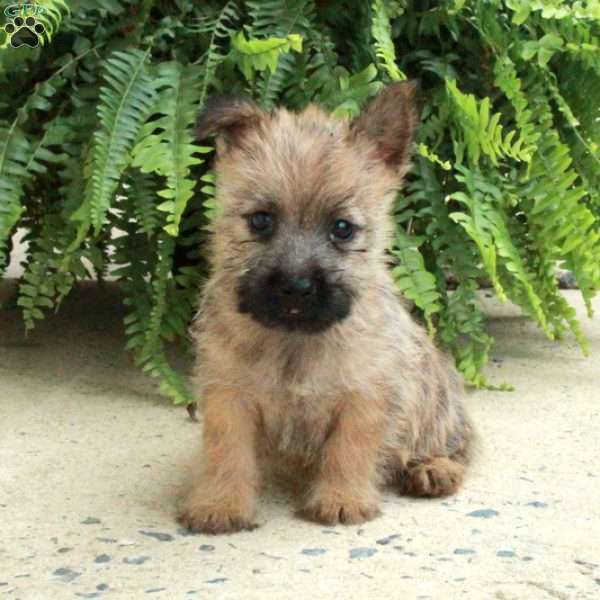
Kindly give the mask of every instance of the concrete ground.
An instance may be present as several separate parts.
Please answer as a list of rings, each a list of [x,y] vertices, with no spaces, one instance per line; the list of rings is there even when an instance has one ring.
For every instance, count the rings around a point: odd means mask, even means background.
[[[592,356],[585,360],[570,339],[560,344],[548,341],[511,307],[496,308],[491,328],[497,340],[488,374],[494,382],[510,381],[517,387],[514,393],[474,391],[466,399],[484,440],[484,452],[458,496],[441,500],[415,500],[386,494],[383,517],[361,526],[326,528],[294,519],[289,498],[269,489],[264,497],[256,531],[221,537],[187,534],[174,521],[176,502],[187,482],[200,431],[181,407],[171,406],[131,364],[121,332],[122,311],[113,289],[78,291],[61,311],[25,339],[16,310],[0,310],[0,598],[34,600],[81,598],[248,599],[482,599],[515,600],[600,598],[600,320],[582,322],[591,344]],[[570,301],[583,313],[576,294],[567,292]]]

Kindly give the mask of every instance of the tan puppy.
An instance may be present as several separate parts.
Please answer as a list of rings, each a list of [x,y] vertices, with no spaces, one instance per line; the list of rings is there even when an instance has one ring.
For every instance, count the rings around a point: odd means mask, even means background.
[[[217,533],[251,528],[264,465],[270,464],[306,481],[299,513],[320,523],[359,523],[377,516],[381,486],[391,483],[399,492],[421,496],[439,496],[454,493],[461,484],[475,434],[461,402],[461,384],[456,372],[403,307],[384,258],[393,230],[389,212],[408,164],[417,117],[413,83],[400,83],[385,88],[353,123],[332,118],[313,105],[297,115],[282,109],[267,114],[248,100],[226,100],[209,107],[200,119],[200,137],[217,134],[217,190],[223,213],[214,221],[212,272],[193,331],[198,353],[197,378],[203,413],[203,464],[199,466],[197,482],[186,501],[180,519],[190,530]]]

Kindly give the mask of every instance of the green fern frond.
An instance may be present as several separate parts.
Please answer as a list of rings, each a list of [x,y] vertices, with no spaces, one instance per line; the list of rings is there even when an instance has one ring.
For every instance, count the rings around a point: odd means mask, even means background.
[[[207,15],[200,19],[194,27],[194,31],[210,35],[207,52],[201,61],[204,69],[201,80],[199,96],[199,105],[203,106],[210,88],[214,82],[215,74],[218,66],[226,60],[227,55],[222,46],[229,43],[236,31],[235,25],[239,19],[239,8],[236,0],[230,0],[214,15]]]
[[[600,103],[596,100],[600,95],[600,70],[578,68],[570,61],[565,61],[562,66],[566,74],[560,83],[560,92],[576,116],[579,123],[577,128],[569,127],[562,130],[563,138],[571,148],[574,162],[580,175],[587,185],[591,203],[600,210],[600,126]]]
[[[8,238],[23,212],[21,200],[25,187],[33,177],[36,171],[43,169],[37,162],[41,159],[52,160],[53,155],[46,149],[51,135],[55,136],[57,131],[48,126],[45,133],[36,141],[30,141],[24,132],[23,127],[35,110],[45,112],[52,109],[51,99],[65,82],[62,74],[84,56],[82,55],[73,59],[56,71],[45,81],[36,84],[23,105],[18,108],[15,118],[10,125],[0,126],[0,275],[3,271],[7,262],[5,250]],[[60,144],[62,140],[55,138],[54,142]]]
[[[275,0],[268,0],[264,2],[246,2],[251,23],[246,28],[249,37],[261,39],[268,38],[286,38],[291,34],[299,34],[303,40],[303,56],[309,51],[305,44],[311,44],[311,38],[315,32],[316,9],[313,0],[293,0],[289,1]],[[260,73],[256,85],[255,95],[260,99],[261,104],[266,110],[274,107],[287,87],[291,85],[292,79],[297,80],[302,70],[301,57],[298,53],[281,53],[279,57],[275,70],[267,69]]]
[[[43,216],[38,226],[24,237],[23,241],[28,247],[25,267],[17,302],[22,309],[23,319],[27,329],[33,329],[37,320],[42,320],[45,311],[58,307],[71,290],[76,281],[91,277],[91,273],[87,265],[92,264],[99,270],[103,269],[94,247],[81,248],[74,252],[69,270],[62,269],[62,256],[70,240],[71,232],[59,207],[56,207]]]
[[[282,54],[279,58],[275,71],[266,70],[261,76],[256,86],[256,93],[260,99],[261,106],[266,110],[273,109],[279,100],[282,93],[292,77],[295,69],[297,68],[296,57],[290,54]]]
[[[397,65],[395,47],[392,38],[392,34],[387,0],[375,0],[372,4],[372,11],[371,32],[375,41],[375,53],[378,59],[378,64],[388,76],[391,81],[401,81],[407,79],[406,75],[402,71]]]
[[[433,163],[436,164],[446,171],[450,171],[452,168],[451,162],[442,160],[433,150],[424,143],[419,143],[415,151],[421,156]]]
[[[284,37],[294,32],[300,33],[303,37],[308,35],[314,27],[315,9],[314,0],[261,0],[249,1],[245,2],[251,22],[246,28],[251,37],[257,38]]]
[[[18,299],[28,328],[58,305],[79,278],[104,276],[110,264],[127,300],[127,335],[138,364],[158,378],[167,394],[181,402],[191,399],[185,381],[169,358],[169,343],[184,342],[201,283],[207,275],[210,228],[221,207],[215,199],[214,176],[190,133],[194,118],[212,93],[248,94],[268,111],[280,105],[299,111],[313,101],[343,118],[354,118],[373,94],[388,82],[416,76],[422,80],[421,124],[412,166],[393,216],[397,233],[392,250],[398,263],[393,273],[400,290],[413,301],[469,382],[480,387],[489,385],[483,372],[491,346],[479,289],[492,283],[498,296],[513,301],[552,338],[572,333],[585,351],[586,341],[575,312],[557,286],[557,269],[571,270],[589,310],[600,285],[600,35],[598,1],[524,0],[449,1],[420,5],[402,0],[372,0],[363,4],[306,0],[176,0],[177,10],[157,0],[46,0],[44,47],[14,49],[0,29],[0,270],[6,265],[7,242],[16,228],[26,231],[25,271]]]
[[[474,173],[461,166],[456,179],[466,185],[466,193],[457,192],[449,197],[464,204],[468,209],[468,213],[453,213],[448,216],[461,225],[476,244],[480,251],[484,265],[500,299],[504,300],[507,296],[516,303],[524,307],[551,339],[555,337],[555,333],[549,325],[542,301],[536,290],[536,278],[534,273],[529,272],[522,257],[513,242],[506,223],[506,216],[503,209],[503,195],[501,190],[483,179],[480,174]],[[500,284],[502,278],[497,269],[497,261],[504,271],[505,285]]]
[[[477,387],[490,387],[481,369],[486,362],[492,340],[485,330],[485,315],[477,294],[480,279],[485,273],[479,266],[481,262],[476,246],[461,227],[454,227],[445,193],[436,174],[436,166],[424,158],[417,158],[413,172],[419,177],[410,182],[397,208],[400,212],[397,219],[399,225],[416,229],[425,225],[422,231],[426,238],[419,250],[423,261],[436,265],[427,271],[436,278],[439,295],[435,302],[440,308],[436,315],[438,339],[450,350],[456,359],[457,366],[467,381]],[[447,282],[451,277],[456,283],[456,291],[447,291]],[[431,280],[427,278],[425,287],[429,288]]]
[[[174,245],[172,238],[164,235],[159,237],[157,249],[158,255],[150,286],[148,290],[150,296],[148,304],[136,305],[129,300],[125,303],[133,310],[125,320],[126,332],[129,336],[128,348],[134,350],[136,358],[136,364],[158,380],[161,390],[179,404],[187,404],[193,400],[182,376],[173,369],[166,356],[164,344],[166,338],[172,337],[167,324],[167,297],[168,289],[174,282],[169,281]]]
[[[382,82],[376,80],[377,74],[377,69],[375,65],[370,64],[362,71],[353,75],[349,74],[346,70],[342,70],[338,71],[337,83],[334,79],[333,86],[336,82],[339,88],[335,89],[328,88],[327,92],[328,100],[327,104],[333,109],[332,114],[337,117],[345,117],[352,118],[357,116],[369,97],[375,95],[383,86]]]
[[[600,235],[594,227],[596,217],[582,201],[587,191],[582,187],[577,173],[573,168],[569,149],[561,140],[554,127],[554,118],[550,109],[550,99],[540,79],[536,77],[526,81],[541,135],[537,152],[532,161],[529,172],[529,182],[516,190],[528,207],[528,218],[534,227],[534,233],[548,253],[557,260],[563,260],[566,267],[574,273],[590,314],[592,297],[600,287],[600,261],[596,260],[600,253]]]
[[[34,245],[30,250],[22,281],[19,287],[19,295],[16,303],[21,307],[26,330],[34,329],[35,322],[44,319],[44,311],[55,308],[70,291],[77,277],[83,279],[87,274],[83,264],[79,261],[75,261],[72,269],[65,271],[60,269],[60,256],[57,252],[57,244],[55,236],[47,228],[58,223],[57,219],[52,217],[48,219],[40,237],[34,241]]]
[[[495,82],[509,100],[515,113],[515,124],[519,134],[518,140],[514,144],[514,153],[527,163],[535,151],[537,141],[540,135],[531,119],[533,113],[529,107],[527,98],[522,89],[522,85],[513,61],[505,54],[497,60],[494,67]]]
[[[600,21],[600,5],[594,0],[568,3],[561,0],[507,0],[506,4],[510,9],[514,11],[513,22],[519,25],[525,22],[532,12],[537,12],[544,19],[579,19],[595,21]]]
[[[21,199],[27,186],[31,184],[35,177],[46,174],[50,165],[56,166],[63,158],[48,147],[61,145],[66,140],[64,125],[58,116],[46,126],[44,134],[33,143],[28,141],[23,134],[15,130],[18,136],[8,135],[4,136],[0,129],[0,276],[7,265],[6,254],[3,249],[21,215],[25,213],[25,207],[21,205]],[[14,143],[12,151],[1,144]]]
[[[423,256],[419,250],[419,245],[424,241],[408,235],[399,228],[391,250],[392,254],[397,257],[399,264],[393,268],[392,275],[396,284],[404,296],[415,303],[423,313],[430,335],[434,336],[436,331],[433,321],[433,316],[441,310],[440,297],[435,277],[425,267]]]
[[[314,29],[303,46],[304,52],[298,56],[295,65],[295,72],[290,73],[287,83],[287,88],[283,94],[285,103],[295,109],[304,108],[309,101],[317,101],[330,107],[334,104],[327,104],[331,94],[337,93],[339,89],[339,81],[340,71],[338,65],[338,57],[334,44],[329,35]]]
[[[41,40],[44,44],[44,37],[46,42],[50,42],[59,30],[64,14],[69,15],[71,11],[65,0],[38,0],[34,3],[44,10],[37,11],[35,19],[44,25],[45,30]]]
[[[164,231],[149,239],[131,219],[133,215],[132,206],[120,199],[118,205],[122,214],[117,218],[116,225],[124,234],[114,239],[114,261],[118,267],[112,272],[123,288],[125,295],[124,303],[128,310],[124,323],[128,341],[126,347],[134,353],[135,363],[159,382],[160,389],[177,403],[187,404],[192,401],[192,397],[184,379],[171,365],[166,353],[166,342],[173,339],[175,332],[181,333],[181,326],[172,320],[177,319],[181,322],[182,311],[189,310],[189,299],[176,308],[170,309],[172,299],[170,295],[176,284],[172,274],[175,240]],[[185,319],[191,316],[185,311]]]
[[[15,121],[10,128],[0,128],[0,275],[7,265],[6,247],[9,238],[23,211],[20,200],[26,182],[30,176],[26,166],[31,157],[31,145],[24,135],[18,128]]]
[[[94,134],[92,156],[92,171],[88,180],[84,200],[78,211],[73,215],[73,219],[80,223],[76,239],[70,249],[76,249],[92,226],[97,235],[104,222],[104,217],[110,206],[119,183],[120,177],[130,161],[130,152],[137,136],[152,108],[156,95],[146,68],[146,64],[150,50],[143,51],[136,50],[114,52],[106,61],[104,75],[106,84],[101,88],[98,112],[100,127]]]
[[[239,32],[232,40],[233,58],[247,80],[252,81],[255,71],[261,72],[267,70],[272,73],[276,71],[280,55],[293,51],[301,53],[303,38],[298,34],[289,34],[285,38],[275,37],[264,39],[246,39],[244,32]]]
[[[439,328],[441,341],[449,347],[456,361],[457,366],[467,381],[478,388],[485,388],[490,387],[482,368],[487,364],[493,341],[491,337],[485,330],[485,314],[477,294],[477,283],[472,279],[461,281],[453,293],[449,294],[440,316]]]
[[[202,175],[201,179],[203,183],[201,190],[205,198],[203,203],[204,213],[205,214],[209,224],[220,214],[221,208],[216,199],[215,177],[214,172],[210,171]]]
[[[473,94],[465,94],[459,90],[455,81],[449,79],[446,83],[446,87],[456,109],[454,120],[456,132],[455,150],[458,164],[462,163],[465,150],[472,163],[477,165],[482,155],[486,155],[494,166],[498,166],[500,157],[508,157],[525,161],[530,158],[529,153],[523,150],[519,142],[513,142],[516,133],[514,129],[503,136],[503,127],[500,121],[502,116],[500,112],[492,113],[491,102],[489,96],[478,102]]]
[[[123,195],[131,199],[134,218],[140,229],[146,236],[151,237],[162,227],[164,221],[164,217],[157,209],[157,202],[156,181],[151,175],[132,169],[126,178],[123,191]]]
[[[167,187],[157,192],[165,201],[158,205],[157,209],[166,213],[167,219],[165,229],[171,236],[177,236],[181,219],[189,200],[193,194],[195,182],[190,176],[190,168],[203,162],[197,155],[209,152],[211,148],[194,144],[190,128],[195,122],[200,94],[198,73],[199,69],[193,66],[183,67],[177,62],[159,64],[157,71],[157,79],[154,85],[159,90],[156,111],[162,116],[151,121],[144,126],[140,141],[133,150],[133,166],[139,167],[144,173],[153,172],[166,178]]]
[[[585,133],[582,129],[580,120],[576,117],[570,105],[561,92],[555,75],[549,71],[544,71],[545,83],[552,99],[573,134],[574,142],[574,154],[585,154],[590,162],[595,165],[593,180],[600,172],[600,146],[593,138],[600,137],[599,128],[589,124],[589,118],[600,119],[600,105],[588,112],[583,112],[582,117],[588,119],[588,131],[590,131],[590,137],[586,139]],[[600,81],[600,77],[592,77],[592,80]]]

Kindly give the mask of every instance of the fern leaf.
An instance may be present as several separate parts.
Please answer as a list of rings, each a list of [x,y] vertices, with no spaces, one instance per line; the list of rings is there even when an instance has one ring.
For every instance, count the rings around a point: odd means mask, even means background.
[[[200,86],[199,99],[199,105],[204,106],[208,91],[213,84],[216,71],[219,65],[225,61],[227,55],[222,48],[222,45],[230,40],[235,33],[234,25],[239,19],[237,0],[228,0],[215,17],[208,16],[199,20],[194,30],[200,33],[210,34],[210,38],[203,64],[204,70]]]
[[[44,34],[40,39],[44,44],[44,37],[46,42],[50,42],[59,29],[63,18],[63,14],[69,15],[71,11],[65,0],[37,0],[36,4],[39,7],[36,11],[36,20],[44,25]]]
[[[122,52],[114,52],[106,62],[104,77],[107,84],[101,88],[98,112],[100,127],[94,134],[92,156],[92,171],[88,180],[84,200],[81,206],[73,216],[74,220],[80,223],[76,239],[69,250],[78,247],[91,226],[97,235],[104,224],[104,217],[110,206],[119,183],[120,177],[130,161],[130,151],[143,124],[150,112],[155,99],[155,92],[146,69],[146,63],[150,50],[145,51],[133,50]]]
[[[273,37],[265,39],[246,39],[244,32],[239,32],[232,40],[232,46],[234,59],[247,80],[252,80],[254,71],[262,72],[268,69],[273,73],[276,69],[280,55],[293,51],[298,52],[302,52],[302,37],[298,34],[289,34],[285,38]]]
[[[299,34],[303,37],[303,53],[307,52],[304,42],[309,40],[315,30],[315,8],[313,0],[294,0],[287,2],[279,0],[269,0],[257,2],[246,2],[252,23],[246,29],[251,38],[284,38],[293,33]],[[301,68],[298,61],[302,59],[298,54],[284,53],[279,56],[276,69],[272,71],[268,69],[260,73],[256,88],[256,94],[260,99],[261,105],[266,109],[273,108],[293,78],[297,81],[300,76]]]
[[[589,2],[576,2],[570,3],[554,0],[507,0],[506,5],[514,11],[513,23],[519,25],[525,22],[532,12],[538,12],[543,19],[589,19],[593,21],[600,21],[600,7],[597,2],[593,1]]]
[[[536,143],[540,135],[531,119],[532,112],[528,105],[528,101],[522,89],[521,82],[513,62],[508,56],[504,55],[494,64],[495,83],[499,86],[511,103],[515,113],[515,123],[519,133],[519,137],[515,144],[515,151],[524,161],[529,162],[536,149]]]
[[[482,254],[483,262],[500,298],[505,300],[505,295],[518,304],[524,307],[551,339],[555,337],[555,333],[549,325],[547,316],[541,299],[536,290],[536,276],[528,270],[522,257],[512,241],[506,222],[506,218],[502,206],[502,193],[499,188],[486,181],[479,175],[461,167],[457,180],[466,184],[467,193],[457,192],[450,197],[463,202],[468,208],[470,214],[458,213],[450,214],[450,218],[461,224],[465,230],[476,243]],[[505,272],[505,285],[500,284],[501,277],[496,268],[496,255],[499,264]],[[493,255],[494,259],[490,261],[486,253]]]
[[[381,88],[383,84],[376,80],[377,74],[377,69],[374,64],[370,64],[362,71],[353,75],[343,70],[339,73],[338,80],[339,89],[334,91],[328,89],[328,97],[327,104],[333,108],[332,114],[337,117],[346,117],[351,118],[357,116],[368,98],[377,93]]]
[[[546,93],[541,80],[537,77],[527,80],[528,92],[534,108],[534,115],[541,133],[536,154],[533,158],[529,171],[529,181],[527,185],[517,187],[514,192],[522,198],[532,225],[532,232],[547,254],[557,260],[564,260],[566,267],[574,273],[587,306],[591,315],[591,299],[600,286],[600,235],[594,226],[595,216],[582,201],[586,193],[573,167],[569,149],[561,140],[554,126],[554,118],[550,109],[550,99]]]
[[[131,200],[133,213],[140,230],[148,237],[152,237],[162,225],[164,220],[163,216],[157,209],[156,181],[150,174],[146,174],[135,170],[131,170],[126,179],[124,186],[123,194]]]
[[[31,173],[27,171],[26,166],[31,156],[31,145],[24,135],[17,127],[15,121],[9,129],[0,129],[0,275],[7,264],[6,244],[23,210],[20,202],[25,182],[29,179]]]
[[[138,166],[144,173],[153,172],[166,177],[167,187],[156,193],[165,200],[156,208],[166,213],[167,223],[164,228],[171,236],[177,236],[181,219],[189,200],[193,194],[195,182],[190,176],[190,168],[203,162],[197,155],[210,152],[211,148],[194,144],[190,129],[195,121],[200,93],[198,81],[198,69],[192,66],[184,68],[179,63],[172,62],[159,65],[155,87],[160,90],[156,109],[162,116],[149,122],[143,129],[140,141],[133,150],[133,166]]]
[[[469,383],[480,388],[492,388],[483,372],[493,340],[485,329],[486,316],[477,292],[485,272],[481,266],[481,259],[477,246],[461,227],[454,225],[452,218],[453,203],[449,202],[437,176],[435,165],[424,158],[417,158],[414,171],[419,176],[408,185],[399,207],[399,222],[410,221],[412,228],[424,227],[423,232],[426,237],[419,249],[424,261],[431,265],[429,272],[436,277],[436,288],[439,293],[439,310],[436,321],[438,340],[452,352],[459,369]],[[446,290],[450,279],[457,288],[453,291]],[[499,388],[506,389],[504,384]]]
[[[262,0],[245,2],[252,23],[246,28],[251,37],[257,38],[284,37],[295,31],[304,37],[310,34],[315,25],[315,8],[313,0]]]
[[[440,298],[435,277],[425,269],[423,257],[419,250],[419,240],[398,229],[391,253],[399,259],[399,264],[391,271],[396,284],[405,297],[413,301],[423,312],[430,335],[435,335],[435,329],[432,317],[441,310]]]
[[[276,69],[272,72],[269,70],[265,71],[256,86],[256,92],[260,99],[260,104],[267,110],[273,109],[277,103],[281,95],[291,78],[297,66],[295,56],[288,54],[283,54],[279,57]]]
[[[214,172],[210,171],[202,175],[201,179],[203,183],[201,190],[205,197],[203,204],[205,214],[209,223],[212,223],[219,215],[221,211],[221,207],[216,198],[215,177]]]
[[[371,32],[375,41],[375,53],[378,59],[378,63],[387,75],[391,81],[401,81],[407,78],[396,63],[396,56],[394,43],[392,37],[390,18],[386,0],[375,0],[372,4],[372,13]]]
[[[483,372],[483,367],[487,364],[493,340],[485,330],[485,314],[477,296],[477,284],[472,278],[460,282],[455,291],[449,295],[440,315],[439,329],[442,342],[449,346],[455,358],[457,366],[467,380],[477,388],[483,388],[490,387]]]
[[[124,321],[128,341],[126,347],[134,352],[136,365],[158,380],[160,389],[177,403],[187,404],[193,399],[183,377],[170,364],[165,351],[165,341],[173,338],[176,332],[181,334],[182,324],[192,315],[189,289],[185,302],[179,295],[177,308],[173,303],[175,315],[170,314],[175,284],[172,274],[175,240],[164,231],[150,239],[144,235],[136,232],[137,225],[132,222],[131,205],[125,204],[122,216],[118,220],[118,228],[126,233],[114,240],[115,250],[115,262],[120,266],[114,272],[125,292],[124,304],[129,308]],[[180,281],[187,282],[184,276]]]
[[[11,129],[7,130],[0,129],[0,275],[8,263],[5,248],[8,240],[24,211],[21,201],[26,186],[38,175],[46,173],[47,169],[47,163],[56,164],[61,158],[50,150],[48,146],[62,143],[64,138],[62,126],[58,117],[49,123],[43,135],[33,142],[29,141],[16,125],[16,120]]]
[[[494,166],[498,166],[500,157],[509,157],[519,160],[526,160],[530,158],[529,153],[523,151],[519,143],[511,141],[517,132],[511,131],[503,136],[503,128],[500,123],[501,113],[491,114],[491,103],[488,97],[478,102],[473,94],[465,94],[459,90],[455,81],[449,79],[446,83],[446,87],[456,109],[454,120],[456,131],[455,149],[457,153],[457,161],[459,165],[462,161],[463,148],[466,148],[467,154],[473,164],[477,164],[482,154],[488,157]]]
[[[24,103],[17,111],[16,116],[9,127],[0,127],[0,274],[7,263],[7,258],[4,250],[8,237],[22,214],[21,198],[26,185],[33,177],[35,171],[42,168],[36,161],[44,156],[51,160],[52,155],[46,150],[49,140],[49,129],[37,142],[31,143],[22,129],[34,110],[47,111],[52,108],[51,99],[65,82],[63,72],[77,62],[83,55],[73,58],[52,74],[47,80],[36,84]]]

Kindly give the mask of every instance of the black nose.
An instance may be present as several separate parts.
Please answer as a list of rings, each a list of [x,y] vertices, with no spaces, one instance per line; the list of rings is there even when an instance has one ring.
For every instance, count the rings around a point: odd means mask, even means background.
[[[284,276],[282,279],[281,291],[284,295],[292,297],[307,297],[314,293],[316,287],[314,278],[309,276]]]

